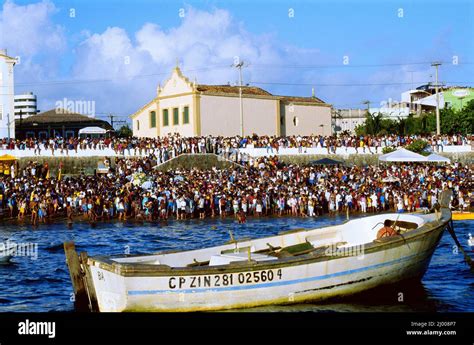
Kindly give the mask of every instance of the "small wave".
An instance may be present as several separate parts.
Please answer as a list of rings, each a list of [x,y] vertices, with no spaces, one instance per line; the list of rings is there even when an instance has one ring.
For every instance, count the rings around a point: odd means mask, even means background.
[[[55,252],[64,250],[63,243],[58,243],[60,244],[53,244],[45,248],[45,250],[51,252]]]

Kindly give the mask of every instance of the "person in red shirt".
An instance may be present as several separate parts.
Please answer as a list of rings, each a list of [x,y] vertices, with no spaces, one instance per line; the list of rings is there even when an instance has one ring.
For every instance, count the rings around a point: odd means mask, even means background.
[[[388,219],[384,221],[384,227],[383,227],[378,231],[377,235],[377,239],[394,236],[398,235],[398,234],[390,225],[390,219],[389,221]]]

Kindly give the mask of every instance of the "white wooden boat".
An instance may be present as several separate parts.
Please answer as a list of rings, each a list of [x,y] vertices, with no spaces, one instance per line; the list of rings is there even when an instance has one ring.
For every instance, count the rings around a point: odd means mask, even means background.
[[[108,257],[88,257],[85,252],[78,257],[72,242],[65,243],[65,251],[78,306],[81,302],[94,311],[114,312],[127,311],[183,311],[216,310],[250,307],[272,304],[285,304],[319,300],[350,295],[386,284],[392,284],[409,279],[421,279],[428,267],[430,260],[451,217],[451,212],[447,206],[451,195],[446,191],[441,198],[442,206],[440,210],[426,214],[383,214],[350,220],[344,224],[309,230],[300,229],[265,238],[233,241],[223,245],[197,250],[140,255],[127,255]],[[376,240],[376,234],[388,218],[400,235]]]
[[[17,250],[17,244],[9,241],[4,242],[0,242],[0,264],[8,263],[15,254]]]

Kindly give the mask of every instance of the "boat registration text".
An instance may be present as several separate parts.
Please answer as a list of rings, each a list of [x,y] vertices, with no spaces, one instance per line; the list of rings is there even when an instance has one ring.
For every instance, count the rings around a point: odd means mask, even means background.
[[[170,277],[168,284],[170,289],[184,289],[191,288],[214,287],[248,284],[255,283],[268,282],[282,279],[282,269],[276,270],[269,270],[246,272],[223,274],[210,275],[188,276]]]

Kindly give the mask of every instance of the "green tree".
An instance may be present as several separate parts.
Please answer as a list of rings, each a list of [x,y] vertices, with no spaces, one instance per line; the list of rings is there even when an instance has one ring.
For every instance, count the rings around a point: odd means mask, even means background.
[[[436,116],[433,110],[431,113],[423,113],[416,117],[411,114],[406,118],[398,118],[398,120],[394,120],[383,118],[383,114],[379,113],[370,115],[367,111],[365,123],[354,128],[357,135],[379,135],[390,134],[407,135],[432,134],[436,133]],[[440,110],[441,134],[474,134],[474,100],[470,100],[463,109],[459,110],[448,108]]]
[[[127,125],[125,125],[121,127],[117,133],[118,136],[121,137],[129,137],[133,136],[133,132],[131,128]]]

